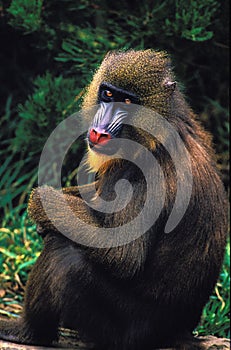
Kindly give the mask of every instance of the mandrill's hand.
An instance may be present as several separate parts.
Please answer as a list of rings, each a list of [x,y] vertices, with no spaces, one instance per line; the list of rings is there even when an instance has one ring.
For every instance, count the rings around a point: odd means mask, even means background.
[[[36,230],[39,236],[40,235],[43,239],[47,234],[48,232],[49,231],[40,224],[37,224],[36,229]]]

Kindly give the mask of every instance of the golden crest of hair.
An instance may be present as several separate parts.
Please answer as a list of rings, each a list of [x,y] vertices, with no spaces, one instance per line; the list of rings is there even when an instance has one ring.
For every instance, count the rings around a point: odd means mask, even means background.
[[[95,74],[91,83],[87,90],[87,92],[83,102],[83,108],[88,108],[97,103],[98,89],[102,82],[108,82],[118,87],[132,92],[138,95],[142,105],[157,109],[158,110],[158,105],[163,106],[162,102],[164,99],[166,104],[166,95],[172,90],[170,87],[174,79],[171,67],[171,62],[166,52],[162,51],[155,51],[151,49],[144,50],[112,51],[107,54],[98,70]]]

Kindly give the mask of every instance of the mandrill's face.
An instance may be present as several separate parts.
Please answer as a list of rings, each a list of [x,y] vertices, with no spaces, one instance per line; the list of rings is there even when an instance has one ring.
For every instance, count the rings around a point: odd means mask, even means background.
[[[98,96],[99,107],[94,117],[91,125],[88,131],[87,139],[89,148],[92,151],[102,155],[110,155],[115,154],[118,149],[118,143],[113,142],[116,138],[121,137],[121,133],[123,128],[130,116],[129,109],[129,105],[139,103],[139,98],[134,94],[114,86],[105,82],[100,85]]]
[[[87,162],[91,170],[97,172],[100,167],[106,162],[109,167],[112,163],[109,164],[108,161],[123,158],[127,159],[127,157],[134,159],[139,155],[134,147],[128,144],[127,140],[137,141],[152,152],[156,149],[156,139],[150,134],[142,129],[144,117],[152,118],[154,115],[143,106],[139,97],[134,93],[117,87],[109,83],[104,82],[100,84],[98,92],[98,108],[94,115],[87,134],[88,152],[88,160]]]

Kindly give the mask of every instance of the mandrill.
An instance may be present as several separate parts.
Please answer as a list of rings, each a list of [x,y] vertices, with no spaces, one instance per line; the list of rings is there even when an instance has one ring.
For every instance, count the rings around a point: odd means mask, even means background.
[[[193,340],[192,333],[200,320],[202,310],[214,288],[222,264],[226,239],[226,201],[224,189],[215,165],[215,159],[211,146],[211,138],[203,129],[185,100],[176,83],[167,53],[151,50],[109,52],[94,76],[83,101],[83,115],[89,116],[88,109],[97,108],[86,135],[86,162],[88,167],[96,173],[95,182],[81,187],[71,187],[58,190],[49,186],[39,187],[31,193],[28,208],[29,216],[37,225],[38,232],[44,239],[44,248],[30,274],[26,289],[23,315],[19,321],[0,322],[0,338],[24,344],[50,345],[57,340],[58,327],[62,326],[77,330],[84,341],[93,343],[96,350],[152,350],[156,348],[173,347],[180,349],[200,349],[200,343]],[[148,199],[149,203],[143,215],[142,209]],[[67,207],[73,215],[67,215]],[[174,215],[175,222],[169,222]],[[139,144],[140,148],[132,147]]]

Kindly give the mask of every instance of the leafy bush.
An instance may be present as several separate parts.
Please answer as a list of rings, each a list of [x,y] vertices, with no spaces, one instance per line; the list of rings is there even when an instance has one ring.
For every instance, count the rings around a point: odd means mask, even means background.
[[[42,10],[43,0],[16,0],[18,1],[13,1],[8,9],[8,11],[12,16],[11,20],[9,22],[12,26],[16,26],[24,30],[26,34],[35,31],[39,29],[41,24],[41,14]]]
[[[13,210],[16,205],[22,209],[26,207],[25,199],[32,188],[36,184],[37,176],[37,169],[40,155],[47,138],[51,132],[65,117],[75,112],[79,103],[79,97],[80,89],[77,88],[74,79],[60,77],[52,77],[50,73],[46,73],[44,76],[36,78],[34,83],[35,87],[34,93],[28,97],[27,101],[23,104],[19,104],[17,108],[18,114],[16,123],[9,111],[5,115],[2,120],[2,125],[6,127],[10,126],[14,129],[12,133],[8,131],[9,139],[3,139],[1,140],[4,147],[0,153],[3,158],[7,153],[8,155],[2,163],[0,170],[1,179],[0,180],[0,194],[2,198],[2,205],[5,215]]]
[[[201,1],[195,0],[189,2],[182,0],[176,0],[175,7],[176,5],[176,10],[174,18],[171,20],[167,18],[165,22],[167,31],[170,36],[177,34],[186,39],[194,41],[205,41],[211,39],[214,35],[213,31],[207,29],[211,26],[214,15],[218,9],[220,5],[216,0]]]
[[[20,119],[17,128],[13,142],[13,147],[15,150],[23,148],[27,150],[27,153],[33,155],[38,154],[39,156],[49,135],[63,119],[76,111],[78,107],[78,97],[80,90],[76,85],[76,80],[69,78],[63,78],[62,76],[54,77],[48,72],[43,76],[38,76],[34,82],[35,88],[34,92],[27,100],[24,105],[20,104],[18,106],[18,114]]]

